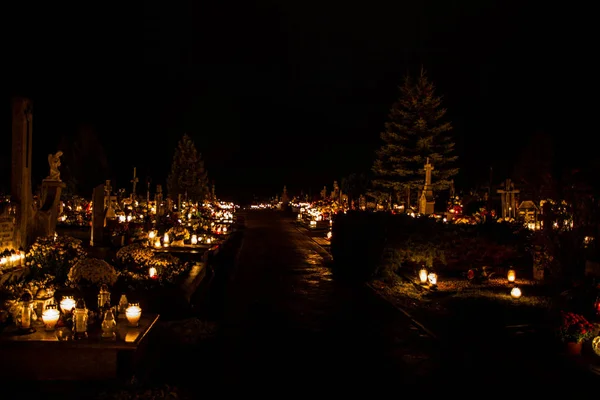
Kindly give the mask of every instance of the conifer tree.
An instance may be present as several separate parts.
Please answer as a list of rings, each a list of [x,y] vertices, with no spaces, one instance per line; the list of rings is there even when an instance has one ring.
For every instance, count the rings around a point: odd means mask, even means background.
[[[435,87],[426,77],[425,71],[422,69],[416,80],[406,76],[403,84],[400,88],[400,98],[393,105],[388,116],[389,120],[385,125],[385,131],[379,134],[384,143],[376,153],[376,159],[372,168],[374,175],[370,195],[377,199],[397,199],[404,198],[409,206],[414,203],[411,199],[417,198],[419,190],[423,188],[425,177],[424,166],[428,157],[433,165],[432,178],[433,189],[438,191],[450,188],[453,177],[460,171],[453,165],[458,157],[454,155],[454,143],[448,133],[452,128],[451,123],[442,121],[447,109],[441,108],[442,98],[435,95]]]
[[[184,134],[177,147],[173,158],[171,170],[167,180],[168,193],[172,198],[176,198],[179,194],[193,201],[203,201],[209,196],[208,178],[203,159],[198,151],[189,135]]]

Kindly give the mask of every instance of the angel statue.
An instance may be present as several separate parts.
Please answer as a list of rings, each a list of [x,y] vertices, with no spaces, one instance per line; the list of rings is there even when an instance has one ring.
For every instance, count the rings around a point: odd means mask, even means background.
[[[61,165],[60,158],[63,154],[62,150],[57,152],[58,153],[48,155],[48,160],[50,168],[50,173],[47,179],[50,180],[60,181],[60,172],[57,168]]]

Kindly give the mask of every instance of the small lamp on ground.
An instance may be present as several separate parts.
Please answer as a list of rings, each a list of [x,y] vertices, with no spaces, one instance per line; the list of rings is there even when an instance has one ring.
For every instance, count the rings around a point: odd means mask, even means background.
[[[192,245],[196,245],[198,242],[198,238],[196,234],[193,234],[191,237],[191,243]]]
[[[424,267],[419,270],[419,279],[421,284],[426,284],[428,280],[428,271]]]
[[[512,298],[514,299],[518,299],[521,298],[522,294],[522,292],[520,288],[516,286],[512,288],[510,293]]]
[[[508,271],[507,276],[508,282],[513,283],[516,281],[516,271],[512,268],[511,267]]]
[[[149,276],[151,279],[155,279],[158,278],[157,271],[158,270],[154,267],[150,267],[149,270]]]
[[[433,273],[429,273],[427,277],[430,285],[435,286],[437,285],[438,278],[437,274],[432,272]]]

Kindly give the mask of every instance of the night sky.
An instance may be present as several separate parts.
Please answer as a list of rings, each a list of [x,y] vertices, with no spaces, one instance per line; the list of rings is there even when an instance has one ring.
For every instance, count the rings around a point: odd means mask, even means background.
[[[97,134],[110,162],[110,178],[129,189],[132,170],[135,165],[142,180],[150,175],[155,183],[164,183],[177,142],[186,131],[193,138],[221,198],[242,194],[274,195],[286,184],[290,192],[316,191],[350,173],[369,170],[390,106],[398,98],[398,86],[407,72],[415,74],[423,64],[448,110],[462,170],[457,184],[465,188],[486,180],[493,165],[497,182],[506,178],[520,145],[535,131],[554,138],[563,158],[584,159],[595,153],[591,146],[580,146],[579,141],[593,136],[594,95],[597,79],[590,11],[567,9],[564,4],[520,1],[392,1],[349,2],[325,1],[164,2],[143,4],[143,8],[85,9],[53,4],[44,8],[12,9],[10,25],[14,29],[5,50],[3,80],[6,145],[2,147],[2,175],[5,189],[10,181],[10,97],[18,93],[32,97],[34,101],[34,177],[38,181],[48,173],[46,154],[57,151],[61,135],[74,135],[83,125]]]

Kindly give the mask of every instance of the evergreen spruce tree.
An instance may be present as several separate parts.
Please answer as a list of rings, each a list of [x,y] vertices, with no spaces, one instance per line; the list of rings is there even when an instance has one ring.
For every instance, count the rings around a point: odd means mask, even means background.
[[[428,157],[434,168],[432,172],[432,184],[434,191],[449,189],[452,183],[452,178],[460,171],[453,165],[458,157],[454,155],[454,143],[448,133],[452,128],[451,123],[442,121],[447,109],[441,108],[442,98],[435,95],[435,87],[426,77],[425,71],[421,68],[421,72],[416,80],[406,77],[404,83],[400,88],[400,98],[391,108],[385,128],[380,136],[384,143],[376,153],[377,157],[372,168],[374,175],[370,195],[378,200],[389,199],[406,199],[408,207],[413,204],[424,184],[425,178],[424,166]]]
[[[186,194],[189,200],[194,201],[204,201],[209,195],[209,190],[207,173],[201,155],[197,150],[191,138],[186,134],[184,134],[177,147],[173,158],[171,170],[167,180],[167,187],[169,195],[175,199],[180,194],[185,198]]]

